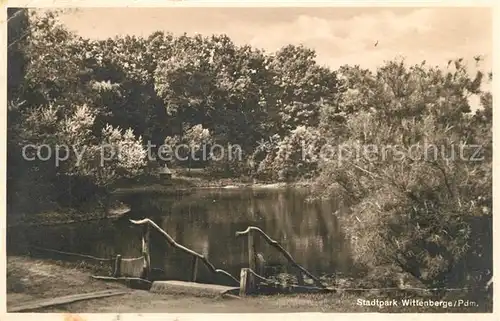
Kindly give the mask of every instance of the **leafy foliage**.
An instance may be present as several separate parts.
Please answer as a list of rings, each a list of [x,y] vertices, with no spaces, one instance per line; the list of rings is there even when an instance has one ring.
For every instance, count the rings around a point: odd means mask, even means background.
[[[289,135],[278,141],[279,136],[275,136],[274,141],[263,143],[254,155],[254,160],[260,152],[265,154],[264,158],[258,163],[257,174],[266,177],[283,181],[293,181],[302,178],[313,178],[317,173],[321,148],[325,143],[320,131],[312,127],[300,126],[291,131]]]
[[[370,266],[393,264],[412,274],[423,282],[432,285],[455,284],[469,277],[479,278],[491,264],[491,252],[486,248],[491,242],[491,126],[489,93],[482,93],[484,108],[475,115],[469,113],[468,97],[472,94],[480,94],[480,73],[471,79],[465,66],[457,61],[456,68],[445,72],[421,65],[406,67],[403,63],[391,62],[378,69],[376,75],[354,69],[353,78],[363,74],[364,80],[356,79],[356,92],[346,91],[339,106],[346,109],[362,106],[345,121],[343,139],[331,158],[323,160],[317,187],[326,194],[339,196],[350,208],[350,213],[341,217],[344,227],[348,229],[355,257],[359,263]],[[480,146],[481,158],[474,154]]]

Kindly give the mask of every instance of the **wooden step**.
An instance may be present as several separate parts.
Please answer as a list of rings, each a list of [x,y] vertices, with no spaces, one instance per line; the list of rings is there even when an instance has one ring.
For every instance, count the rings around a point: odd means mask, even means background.
[[[239,287],[234,287],[212,284],[208,284],[191,282],[168,280],[170,281],[154,281],[150,290],[150,292],[156,293],[167,294],[181,294],[197,296],[210,297],[215,297],[227,294],[237,295],[239,291]]]

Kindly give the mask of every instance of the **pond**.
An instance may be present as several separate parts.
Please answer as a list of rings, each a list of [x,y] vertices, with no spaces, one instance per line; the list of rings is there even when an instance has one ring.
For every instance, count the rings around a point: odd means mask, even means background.
[[[247,237],[235,237],[235,232],[244,230],[249,226],[257,226],[283,246],[297,262],[316,275],[346,272],[350,269],[349,255],[335,212],[339,209],[333,200],[321,200],[309,201],[308,189],[214,189],[196,190],[175,195],[145,194],[124,195],[120,198],[132,208],[130,216],[138,219],[147,217],[153,220],[179,243],[207,257],[214,266],[226,270],[237,278],[241,268],[248,267]],[[8,232],[9,248],[13,248],[12,244],[22,244],[69,252],[85,254],[109,259],[120,253],[124,259],[141,256],[141,227],[132,224],[125,218],[47,227],[39,227],[28,230],[17,229]],[[190,280],[192,257],[169,246],[159,233],[152,231],[151,236],[151,262],[153,268],[163,270],[165,279]],[[282,272],[288,272],[291,268],[282,254],[268,244],[260,237],[255,238],[256,251],[261,253],[268,265]],[[216,283],[228,283],[224,276],[214,276],[200,262],[198,276],[199,282]],[[139,264],[131,274],[138,274],[142,265],[138,260]]]

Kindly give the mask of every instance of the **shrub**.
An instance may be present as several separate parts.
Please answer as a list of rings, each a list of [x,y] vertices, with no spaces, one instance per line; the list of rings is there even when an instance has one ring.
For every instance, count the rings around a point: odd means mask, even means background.
[[[432,68],[427,69],[420,65],[409,68],[394,62],[379,69],[376,75],[365,74],[379,82],[368,82],[372,87],[359,92],[371,93],[365,100],[372,107],[353,113],[347,120],[345,138],[330,157],[321,161],[322,170],[316,186],[319,195],[337,195],[351,209],[340,218],[349,236],[354,258],[359,265],[373,267],[391,265],[399,267],[427,285],[437,286],[462,284],[483,278],[492,270],[491,233],[491,182],[492,177],[491,152],[491,119],[483,114],[489,109],[487,95],[483,96],[483,110],[476,115],[465,113],[468,109],[463,103],[470,94],[478,93],[478,88],[470,86],[475,80],[468,78],[465,66],[458,64],[455,71],[442,72]],[[472,159],[474,151],[473,145],[482,145],[482,160]]]
[[[260,154],[265,156],[259,163],[257,170],[257,175],[283,181],[290,181],[305,178],[313,178],[317,173],[317,169],[321,148],[324,142],[320,131],[315,128],[303,126],[299,126],[291,131],[290,134],[282,139],[277,138],[259,147],[254,155],[256,159]]]

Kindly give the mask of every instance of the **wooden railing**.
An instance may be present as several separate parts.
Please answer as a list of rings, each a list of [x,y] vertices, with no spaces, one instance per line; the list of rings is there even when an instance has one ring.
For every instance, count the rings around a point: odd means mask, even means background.
[[[144,225],[142,241],[142,250],[144,258],[144,274],[149,276],[151,270],[149,246],[150,242],[150,227],[152,227],[162,234],[170,245],[192,256],[193,260],[192,265],[191,281],[196,283],[198,266],[198,261],[201,260],[209,270],[216,274],[221,274],[226,276],[239,285],[240,281],[224,270],[220,269],[216,269],[214,265],[204,256],[176,242],[169,234],[159,227],[156,223],[151,220],[146,218],[141,220],[130,220],[133,224],[140,225]]]
[[[190,281],[195,283],[197,279],[198,267],[199,261],[203,262],[208,269],[215,274],[221,274],[231,279],[234,283],[239,285],[241,297],[254,292],[258,284],[278,288],[281,286],[276,281],[270,280],[263,276],[263,266],[257,264],[256,259],[256,253],[254,243],[254,237],[255,233],[260,234],[266,242],[278,250],[295,268],[299,270],[299,285],[295,288],[309,288],[313,290],[328,290],[319,279],[295,261],[289,252],[284,249],[278,242],[274,240],[258,227],[250,226],[244,231],[235,232],[237,237],[246,235],[248,238],[248,248],[249,268],[242,268],[239,280],[226,271],[221,269],[216,269],[214,265],[203,255],[178,243],[165,231],[161,228],[152,220],[146,218],[141,220],[130,220],[131,223],[143,226],[142,235],[142,246],[143,268],[142,278],[149,279],[151,271],[150,252],[150,231],[151,227],[161,234],[171,246],[184,252],[192,256],[191,274]],[[303,273],[313,280],[316,287],[305,287],[302,278]],[[119,275],[119,269],[114,275]],[[117,260],[121,258],[118,255]],[[115,266],[119,266],[118,262]]]
[[[254,242],[254,233],[256,232],[262,236],[267,243],[275,248],[296,268],[302,273],[306,275],[313,280],[315,285],[322,289],[326,289],[326,286],[315,276],[295,261],[289,252],[284,249],[278,242],[274,240],[258,227],[250,226],[244,231],[235,232],[237,237],[247,235],[248,239],[248,249],[249,271],[242,271],[240,278],[240,292],[248,292],[242,287],[254,287],[254,280],[243,280],[243,278],[254,279],[268,283],[272,282],[256,272],[259,271],[256,260],[256,256]],[[299,285],[303,285],[302,275],[298,276]]]

